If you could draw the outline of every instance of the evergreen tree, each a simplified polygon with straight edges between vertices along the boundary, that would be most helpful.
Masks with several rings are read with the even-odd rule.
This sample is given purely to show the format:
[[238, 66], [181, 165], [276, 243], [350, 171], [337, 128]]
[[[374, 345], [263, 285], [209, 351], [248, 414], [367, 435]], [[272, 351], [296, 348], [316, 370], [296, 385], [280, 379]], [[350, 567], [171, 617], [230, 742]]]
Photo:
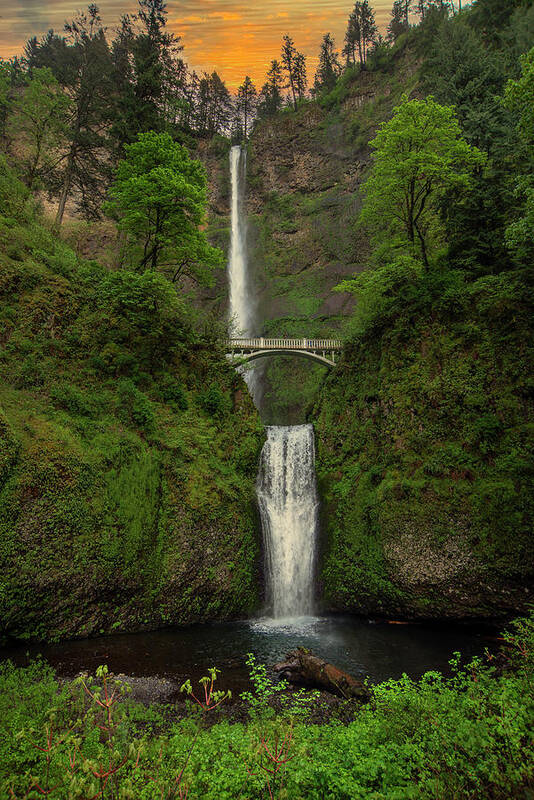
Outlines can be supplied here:
[[257, 103], [257, 91], [250, 77], [246, 76], [244, 81], [238, 89], [235, 107], [236, 114], [242, 124], [243, 138], [247, 140], [249, 131], [253, 118]]
[[[66, 55], [65, 65], [57, 65], [63, 80], [59, 79], [66, 89], [71, 101], [70, 107], [71, 111], [67, 132], [68, 146], [55, 177], [55, 182], [51, 187], [59, 189], [59, 202], [55, 225], [61, 226], [67, 200], [75, 189], [78, 196], [77, 205], [87, 216], [98, 216], [104, 189], [105, 166], [108, 154], [108, 141], [107, 134], [110, 122], [111, 74], [111, 62], [109, 50], [98, 9], [95, 5], [89, 5], [87, 13], [81, 13], [73, 20], [65, 25], [67, 51], [56, 36], [50, 51], [53, 56], [57, 48]], [[44, 41], [44, 56], [48, 49], [48, 42]]]
[[409, 26], [407, 21], [408, 11], [405, 0], [394, 0], [393, 6], [391, 12], [391, 17], [388, 25], [387, 34], [387, 41], [394, 42], [401, 35], [407, 31]]
[[283, 40], [281, 56], [281, 62], [283, 67], [287, 74], [287, 82], [284, 87], [290, 89], [291, 96], [293, 107], [296, 111], [297, 105], [297, 101], [305, 96], [307, 88], [306, 59], [304, 54], [297, 51], [290, 36], [286, 34]]
[[165, 89], [173, 69], [173, 60], [181, 48], [178, 37], [166, 31], [167, 13], [165, 0], [139, 0], [138, 22], [139, 28], [133, 44], [133, 51], [135, 78], [135, 111], [137, 119], [136, 131], [161, 130], [164, 126]]
[[520, 215], [506, 229], [506, 242], [509, 249], [519, 262], [531, 269], [534, 258], [534, 73], [534, 48], [521, 57], [521, 75], [518, 80], [510, 80], [507, 85], [505, 95], [505, 103], [515, 116], [518, 132], [526, 147], [528, 158], [525, 168], [525, 174], [516, 178], [516, 193], [523, 203]]
[[470, 192], [460, 199], [451, 195], [444, 198], [443, 214], [451, 262], [465, 269], [488, 272], [496, 270], [508, 260], [504, 239], [508, 210], [516, 206], [513, 195], [514, 183], [510, 168], [510, 154], [518, 150], [518, 142], [510, 112], [505, 109], [499, 97], [503, 90], [505, 73], [502, 57], [485, 47], [480, 35], [459, 17], [441, 21], [422, 67], [423, 89], [443, 105], [454, 106], [466, 141], [489, 153], [489, 159], [486, 168], [475, 173]]
[[135, 85], [133, 55], [133, 51], [135, 36], [133, 25], [133, 21], [129, 15], [123, 15], [120, 22], [120, 26], [111, 44], [111, 57], [112, 69], [111, 78], [113, 89], [113, 110], [110, 134], [113, 145], [114, 162], [123, 156], [125, 144], [133, 140], [137, 126], [136, 122], [135, 101]]
[[278, 60], [271, 61], [271, 65], [266, 77], [267, 79], [262, 88], [258, 105], [258, 114], [261, 116], [268, 116], [276, 113], [283, 106], [283, 86], [284, 82], [283, 78], [282, 67]]
[[198, 81], [195, 100], [195, 127], [200, 134], [211, 136], [216, 133], [221, 133], [229, 131], [234, 113], [231, 96], [224, 82], [216, 71], [211, 74], [205, 73]]
[[375, 39], [378, 31], [375, 21], [374, 13], [367, 0], [359, 0], [355, 4], [354, 8], [349, 18], [347, 29], [345, 36], [345, 44], [343, 52], [346, 58], [348, 64], [356, 64], [356, 50], [357, 48], [359, 62], [363, 68], [366, 63], [368, 49]]
[[294, 79], [296, 91], [299, 100], [305, 97], [307, 89], [307, 82], [306, 59], [305, 55], [301, 52], [297, 52], [294, 62]]
[[320, 49], [318, 66], [314, 80], [314, 89], [316, 93], [324, 90], [329, 91], [334, 87], [341, 72], [341, 67], [338, 54], [335, 49], [334, 40], [330, 33], [326, 33], [323, 38]]

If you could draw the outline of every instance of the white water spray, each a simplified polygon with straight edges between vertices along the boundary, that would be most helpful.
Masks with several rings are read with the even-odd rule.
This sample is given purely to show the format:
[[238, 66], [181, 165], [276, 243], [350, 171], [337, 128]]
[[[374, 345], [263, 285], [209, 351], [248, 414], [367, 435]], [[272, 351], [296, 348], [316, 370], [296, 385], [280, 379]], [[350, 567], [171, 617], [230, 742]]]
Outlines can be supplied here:
[[[228, 263], [230, 334], [234, 337], [253, 337], [256, 332], [256, 301], [249, 274], [247, 260], [246, 229], [245, 198], [246, 174], [246, 150], [237, 145], [230, 149], [231, 205], [231, 233], [230, 254]], [[259, 396], [259, 373], [257, 368], [248, 368], [243, 375], [255, 402]]]
[[281, 618], [309, 615], [313, 613], [314, 599], [314, 571], [317, 529], [318, 525], [318, 500], [315, 476], [315, 457], [313, 425], [288, 426], [267, 426], [267, 439], [262, 450], [257, 485], [257, 490], [266, 554], [266, 573], [269, 604], [274, 618]]

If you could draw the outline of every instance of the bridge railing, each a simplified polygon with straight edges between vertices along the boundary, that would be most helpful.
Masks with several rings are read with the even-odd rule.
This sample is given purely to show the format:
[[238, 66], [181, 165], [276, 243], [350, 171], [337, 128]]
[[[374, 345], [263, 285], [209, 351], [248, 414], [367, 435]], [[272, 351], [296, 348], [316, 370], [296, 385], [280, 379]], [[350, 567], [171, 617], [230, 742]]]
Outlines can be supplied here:
[[312, 339], [302, 338], [296, 339], [255, 337], [257, 338], [232, 338], [224, 341], [224, 346], [232, 350], [246, 350], [250, 349], [257, 350], [281, 349], [337, 351], [342, 349], [342, 341], [334, 339]]

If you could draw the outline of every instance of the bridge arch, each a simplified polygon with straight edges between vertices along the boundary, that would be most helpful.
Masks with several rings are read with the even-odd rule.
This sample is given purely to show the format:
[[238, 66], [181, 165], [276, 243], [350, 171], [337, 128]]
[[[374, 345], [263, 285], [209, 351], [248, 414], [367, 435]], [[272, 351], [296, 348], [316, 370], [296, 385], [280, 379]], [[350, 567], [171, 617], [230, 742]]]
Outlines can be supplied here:
[[242, 363], [274, 355], [290, 355], [303, 357], [316, 362], [328, 368], [334, 367], [336, 363], [335, 359], [336, 355], [342, 348], [342, 344], [340, 340], [294, 339], [271, 339], [263, 337], [251, 339], [228, 339], [225, 343], [229, 359], [239, 359]]

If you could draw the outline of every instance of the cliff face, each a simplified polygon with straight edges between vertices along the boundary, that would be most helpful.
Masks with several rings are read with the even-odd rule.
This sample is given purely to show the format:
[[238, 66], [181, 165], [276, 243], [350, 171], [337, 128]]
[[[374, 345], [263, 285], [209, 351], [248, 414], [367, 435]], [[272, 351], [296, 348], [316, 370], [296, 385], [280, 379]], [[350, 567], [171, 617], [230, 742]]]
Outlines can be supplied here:
[[321, 572], [325, 603], [328, 609], [421, 618], [453, 618], [502, 615], [526, 610], [533, 599], [534, 567], [532, 462], [529, 443], [534, 415], [532, 385], [532, 299], [528, 288], [514, 272], [482, 279], [445, 301], [436, 293], [432, 313], [407, 314], [361, 341], [349, 343], [342, 362], [327, 378], [313, 412], [318, 440], [317, 467], [323, 504], [323, 553]]
[[0, 217], [0, 541], [0, 577], [1, 633], [24, 638], [61, 638], [247, 615], [259, 602], [259, 540], [253, 489], [263, 431], [243, 382], [212, 343], [199, 337], [187, 310], [171, 287], [157, 276], [107, 271], [83, 262], [39, 225]]
[[[415, 84], [417, 64], [411, 54], [400, 50], [389, 70], [346, 74], [330, 96], [302, 105], [296, 113], [289, 110], [262, 121], [256, 126], [248, 148], [247, 204], [249, 216], [248, 244], [250, 264], [256, 282], [262, 329], [266, 335], [324, 337], [338, 334], [353, 306], [350, 296], [332, 292], [332, 288], [345, 277], [364, 269], [369, 251], [368, 240], [357, 224], [360, 201], [358, 191], [369, 162], [369, 142], [380, 123], [388, 117], [403, 91], [410, 91]], [[324, 375], [324, 369], [306, 362], [277, 358], [265, 363], [266, 395], [262, 410], [265, 420], [273, 422], [299, 422], [316, 394]]]

